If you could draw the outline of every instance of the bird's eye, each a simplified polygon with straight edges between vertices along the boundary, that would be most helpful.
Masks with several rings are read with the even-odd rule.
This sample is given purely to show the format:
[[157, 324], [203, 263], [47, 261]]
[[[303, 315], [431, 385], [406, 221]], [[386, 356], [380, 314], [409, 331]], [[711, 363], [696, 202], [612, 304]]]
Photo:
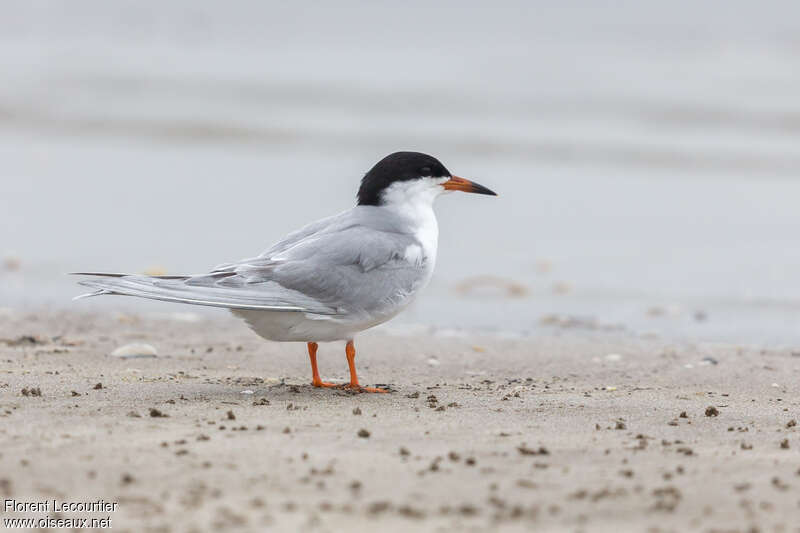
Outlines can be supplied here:
[[426, 177], [428, 177], [432, 175], [432, 171], [431, 167], [425, 167], [421, 168], [419, 172], [421, 176]]

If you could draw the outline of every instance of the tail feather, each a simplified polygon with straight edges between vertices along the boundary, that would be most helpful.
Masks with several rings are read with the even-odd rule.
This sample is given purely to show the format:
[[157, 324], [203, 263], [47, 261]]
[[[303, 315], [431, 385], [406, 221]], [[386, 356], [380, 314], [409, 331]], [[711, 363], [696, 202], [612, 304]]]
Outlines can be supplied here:
[[175, 280], [184, 280], [194, 276], [180, 275], [166, 275], [144, 276], [139, 276], [131, 274], [119, 273], [88, 272], [72, 272], [68, 275], [78, 275], [85, 276], [106, 277], [118, 278], [129, 277], [146, 277], [154, 279]]

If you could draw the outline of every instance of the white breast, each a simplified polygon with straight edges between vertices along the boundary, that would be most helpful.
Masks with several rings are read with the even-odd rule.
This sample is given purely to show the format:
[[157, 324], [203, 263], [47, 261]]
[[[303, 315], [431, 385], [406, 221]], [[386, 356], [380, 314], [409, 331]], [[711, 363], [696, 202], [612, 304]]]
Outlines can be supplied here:
[[416, 248], [415, 252], [419, 257], [418, 264], [425, 263], [431, 272], [435, 265], [437, 255], [438, 241], [438, 223], [431, 207], [425, 217], [419, 217], [420, 223], [414, 232], [414, 236], [419, 242], [421, 246], [412, 245], [407, 248]]
[[444, 191], [441, 186], [442, 178], [428, 178], [416, 180], [397, 182], [388, 188], [383, 194], [384, 208], [392, 211], [407, 221], [411, 230], [419, 245], [409, 245], [404, 252], [404, 257], [410, 262], [418, 264], [425, 264], [431, 272], [435, 266], [438, 244], [438, 224], [433, 208], [433, 201]]

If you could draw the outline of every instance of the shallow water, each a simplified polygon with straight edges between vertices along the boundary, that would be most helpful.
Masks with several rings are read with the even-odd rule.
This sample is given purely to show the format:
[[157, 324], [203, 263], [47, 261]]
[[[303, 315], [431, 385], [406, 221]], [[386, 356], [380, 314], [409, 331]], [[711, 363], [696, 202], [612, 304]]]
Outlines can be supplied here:
[[[0, 255], [19, 262], [19, 270], [0, 270], [0, 306], [66, 305], [165, 309], [159, 304], [112, 299], [71, 303], [68, 298], [80, 292], [62, 272], [82, 270], [197, 272], [228, 260], [254, 255], [300, 224], [351, 206], [359, 177], [380, 157], [397, 149], [416, 149], [438, 155], [454, 173], [473, 178], [499, 192], [500, 198], [451, 195], [439, 201], [440, 249], [436, 275], [429, 290], [399, 322], [534, 333], [557, 323], [579, 328], [612, 327], [684, 338], [774, 344], [800, 343], [800, 249], [797, 245], [800, 189], [800, 7], [795, 3], [732, 2], [590, 4], [579, 9], [543, 3], [513, 2], [492, 10], [470, 2], [432, 7], [420, 2], [396, 8], [346, 3], [331, 8], [249, 2], [106, 3], [96, 0], [74, 3], [25, 2], [5, 7], [0, 26], [0, 181]], [[486, 275], [523, 287], [514, 297], [496, 285], [465, 289], [462, 283]]]

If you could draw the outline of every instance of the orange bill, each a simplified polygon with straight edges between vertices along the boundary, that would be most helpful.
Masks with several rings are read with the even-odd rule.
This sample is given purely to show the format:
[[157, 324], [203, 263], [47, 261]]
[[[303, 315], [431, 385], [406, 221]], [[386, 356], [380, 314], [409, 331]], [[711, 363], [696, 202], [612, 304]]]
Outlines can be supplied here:
[[444, 189], [447, 190], [460, 191], [472, 193], [496, 196], [498, 195], [491, 190], [475, 182], [456, 176], [452, 176], [449, 180], [443, 184]]

